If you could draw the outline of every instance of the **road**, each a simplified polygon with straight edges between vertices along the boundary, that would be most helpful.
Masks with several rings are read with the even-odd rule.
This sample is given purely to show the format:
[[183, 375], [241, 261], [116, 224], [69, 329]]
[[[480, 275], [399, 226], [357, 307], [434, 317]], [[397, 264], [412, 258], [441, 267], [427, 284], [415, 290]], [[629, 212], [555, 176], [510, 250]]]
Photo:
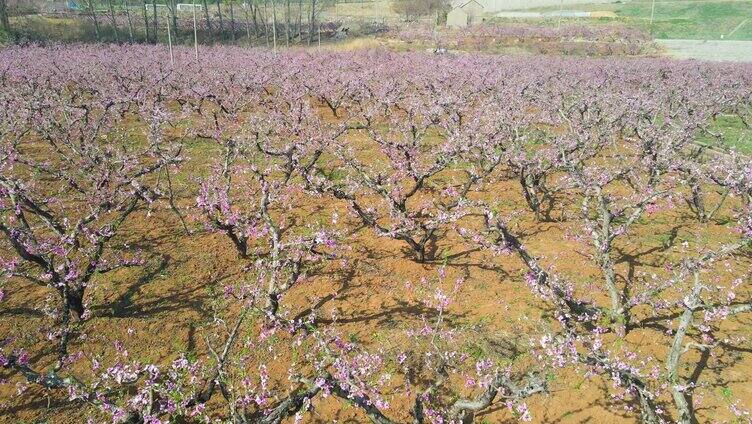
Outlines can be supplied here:
[[752, 41], [716, 40], [705, 41], [703, 40], [674, 40], [665, 39], [655, 41], [666, 50], [669, 56], [684, 59], [694, 58], [703, 60], [716, 61], [752, 62]]

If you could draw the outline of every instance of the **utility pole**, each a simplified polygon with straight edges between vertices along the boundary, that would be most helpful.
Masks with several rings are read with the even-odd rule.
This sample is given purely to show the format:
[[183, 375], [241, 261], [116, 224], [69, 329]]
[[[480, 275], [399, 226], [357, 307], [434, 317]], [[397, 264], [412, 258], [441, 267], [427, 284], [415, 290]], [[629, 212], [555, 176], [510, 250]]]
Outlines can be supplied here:
[[650, 29], [652, 35], [653, 29], [654, 20], [655, 12], [655, 8], [656, 0], [652, 0], [651, 14], [650, 23]]
[[195, 0], [193, 0], [192, 9], [193, 7], [193, 18], [194, 40], [195, 58], [198, 62], [198, 53], [197, 32], [197, 22], [196, 9], [196, 5]]
[[273, 52], [276, 57], [277, 51], [277, 27], [276, 6], [276, 0], [272, 0], [273, 16]]
[[171, 36], [170, 17], [171, 16], [167, 16], [166, 18], [167, 22], [167, 27], [168, 43], [171, 66], [175, 65], [173, 52]]

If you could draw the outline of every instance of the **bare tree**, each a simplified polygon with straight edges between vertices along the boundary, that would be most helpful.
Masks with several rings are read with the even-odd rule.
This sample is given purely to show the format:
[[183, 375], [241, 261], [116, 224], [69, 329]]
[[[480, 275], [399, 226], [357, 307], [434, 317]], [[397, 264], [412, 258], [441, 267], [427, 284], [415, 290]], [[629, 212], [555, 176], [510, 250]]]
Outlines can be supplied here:
[[94, 8], [92, 0], [89, 0], [88, 2], [90, 14], [93, 20], [95, 27], [95, 36], [98, 41], [100, 37], [99, 34], [99, 27], [98, 20], [96, 16], [96, 11], [95, 13]]
[[252, 0], [250, 3], [251, 13], [251, 15], [253, 23], [254, 32], [257, 37], [260, 33], [258, 21], [258, 5], [256, 5], [256, 1]]
[[143, 10], [144, 25], [146, 36], [146, 42], [148, 43], [150, 39], [149, 23], [148, 19], [147, 8], [147, 0], [144, 0], [143, 5]]
[[0, 25], [5, 32], [10, 32], [10, 26], [7, 9], [7, 1], [5, 0], [0, 0]]
[[264, 0], [263, 22], [264, 26], [264, 34], [267, 48], [269, 46], [269, 42], [268, 21], [267, 0]]
[[392, 8], [394, 12], [405, 16], [405, 19], [414, 19], [436, 13], [447, 7], [448, 3], [446, 0], [392, 0]]
[[316, 24], [316, 9], [318, 1], [316, 0], [311, 0], [310, 7], [309, 23], [308, 36], [308, 45], [310, 45], [313, 40], [314, 29]]
[[206, 27], [210, 35], [213, 33], [208, 9], [207, 0], [201, 0], [203, 1], [203, 5], [205, 18]]
[[153, 30], [154, 42], [157, 43], [158, 41], [158, 26], [157, 13], [156, 0], [152, 0], [153, 18]]
[[290, 0], [286, 0], [285, 26], [286, 42], [286, 46], [289, 47], [290, 42], [291, 38], [290, 27], [291, 19], [291, 15]]
[[217, 9], [219, 21], [219, 39], [221, 40], [223, 36], [224, 31], [223, 18], [221, 8], [221, 2], [220, 0], [216, 0]]
[[[245, 22], [246, 34], [248, 42], [250, 42], [251, 37], [250, 34], [250, 22], [249, 17], [248, 8], [253, 8], [252, 2], [248, 7], [245, 7], [244, 8], [244, 18]], [[254, 22], [255, 24], [255, 20], [254, 18]]]
[[113, 5], [112, 0], [108, 0], [108, 4], [110, 15], [111, 21], [113, 28], [116, 42], [120, 43], [119, 42], [119, 34], [118, 27]]
[[298, 8], [297, 29], [297, 37], [299, 41], [302, 41], [302, 13], [303, 9], [302, 4], [302, 0], [298, 0]]
[[231, 0], [229, 3], [230, 20], [231, 38], [231, 39], [234, 43], [236, 39], [235, 29], [236, 31], [234, 15], [233, 1]]
[[134, 37], [133, 24], [131, 16], [129, 10], [128, 5], [126, 0], [123, 0], [122, 6], [126, 14], [127, 19], [128, 23], [129, 39], [130, 43], [134, 43]]

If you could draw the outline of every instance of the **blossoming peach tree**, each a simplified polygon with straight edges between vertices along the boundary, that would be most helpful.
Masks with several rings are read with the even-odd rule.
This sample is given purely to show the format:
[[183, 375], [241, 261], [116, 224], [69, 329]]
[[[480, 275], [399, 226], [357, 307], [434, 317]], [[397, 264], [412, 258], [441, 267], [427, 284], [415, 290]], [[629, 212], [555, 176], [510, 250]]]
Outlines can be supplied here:
[[[752, 236], [752, 171], [748, 156], [713, 145], [697, 145], [698, 135], [716, 134], [712, 121], [725, 113], [749, 121], [749, 68], [655, 60], [577, 62], [562, 58], [507, 58], [386, 53], [272, 53], [216, 47], [196, 62], [191, 50], [175, 48], [176, 67], [164, 65], [155, 46], [68, 47], [9, 49], [0, 55], [0, 211], [2, 283], [0, 305], [35, 288], [48, 295], [42, 329], [49, 341], [25, 344], [13, 328], [0, 340], [0, 363], [9, 381], [63, 391], [69, 401], [85, 403], [115, 423], [200, 422], [268, 423], [303, 422], [329, 405], [375, 423], [468, 423], [501, 405], [522, 421], [534, 419], [527, 400], [542, 394], [565, 366], [585, 378], [609, 381], [608, 398], [647, 423], [696, 422], [706, 383], [690, 370], [739, 347], [746, 336], [729, 324], [752, 309], [748, 255]], [[178, 350], [166, 361], [134, 356], [125, 339], [107, 340], [113, 354], [99, 354], [84, 343], [87, 319], [93, 314], [91, 288], [107, 283], [107, 272], [144, 263], [143, 254], [122, 242], [130, 226], [162, 206], [176, 210], [169, 176], [198, 143], [212, 153], [189, 159], [206, 164], [207, 176], [188, 175], [191, 213], [205, 228], [185, 237], [212, 235], [233, 248], [243, 272], [210, 289], [199, 329], [202, 355]], [[346, 318], [317, 304], [301, 304], [299, 294], [335, 267], [356, 268], [345, 238], [354, 231], [338, 215], [343, 204], [368, 231], [403, 242], [423, 276], [404, 287], [420, 316], [376, 343], [345, 334]], [[502, 275], [493, 285], [518, 276], [544, 311], [542, 332], [523, 335], [535, 364], [509, 365], [514, 356], [496, 348], [488, 355], [470, 355], [465, 342], [486, 338], [476, 327], [457, 325], [454, 318], [476, 274], [447, 258], [437, 263], [437, 243], [452, 243], [455, 230]], [[659, 263], [642, 263], [625, 253], [639, 238], [680, 214], [696, 217], [697, 228], [646, 253]], [[561, 230], [579, 254], [577, 273], [539, 252], [534, 237], [555, 242], [548, 230]], [[741, 420], [750, 417], [741, 400], [732, 400], [728, 409]], [[665, 350], [632, 343], [638, 337], [652, 337]], [[454, 268], [464, 268], [463, 276], [450, 278]], [[30, 317], [25, 332], [41, 322]], [[539, 225], [540, 235], [524, 230]]]

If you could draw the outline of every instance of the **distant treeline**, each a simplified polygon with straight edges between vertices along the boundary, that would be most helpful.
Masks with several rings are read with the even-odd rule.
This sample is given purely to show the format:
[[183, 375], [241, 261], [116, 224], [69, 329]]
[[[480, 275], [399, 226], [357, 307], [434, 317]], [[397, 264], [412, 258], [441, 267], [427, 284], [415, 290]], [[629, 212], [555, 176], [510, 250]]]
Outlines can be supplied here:
[[[339, 21], [326, 20], [322, 16], [322, 10], [329, 5], [330, 0], [252, 0], [243, 2], [212, 0], [195, 0], [191, 3], [179, 3], [175, 0], [168, 0], [162, 3], [109, 0], [99, 1], [81, 0], [81, 3], [70, 3], [58, 11], [49, 11], [42, 15], [19, 16], [8, 22], [7, 7], [3, 7], [3, 28], [15, 42], [73, 42], [158, 43], [170, 41], [176, 44], [187, 44], [196, 41], [203, 44], [224, 43], [280, 45], [310, 44], [322, 38], [330, 38], [347, 31]], [[360, 25], [360, 30], [365, 33], [385, 32], [388, 28], [378, 21]], [[0, 0], [5, 5], [6, 0]]]

